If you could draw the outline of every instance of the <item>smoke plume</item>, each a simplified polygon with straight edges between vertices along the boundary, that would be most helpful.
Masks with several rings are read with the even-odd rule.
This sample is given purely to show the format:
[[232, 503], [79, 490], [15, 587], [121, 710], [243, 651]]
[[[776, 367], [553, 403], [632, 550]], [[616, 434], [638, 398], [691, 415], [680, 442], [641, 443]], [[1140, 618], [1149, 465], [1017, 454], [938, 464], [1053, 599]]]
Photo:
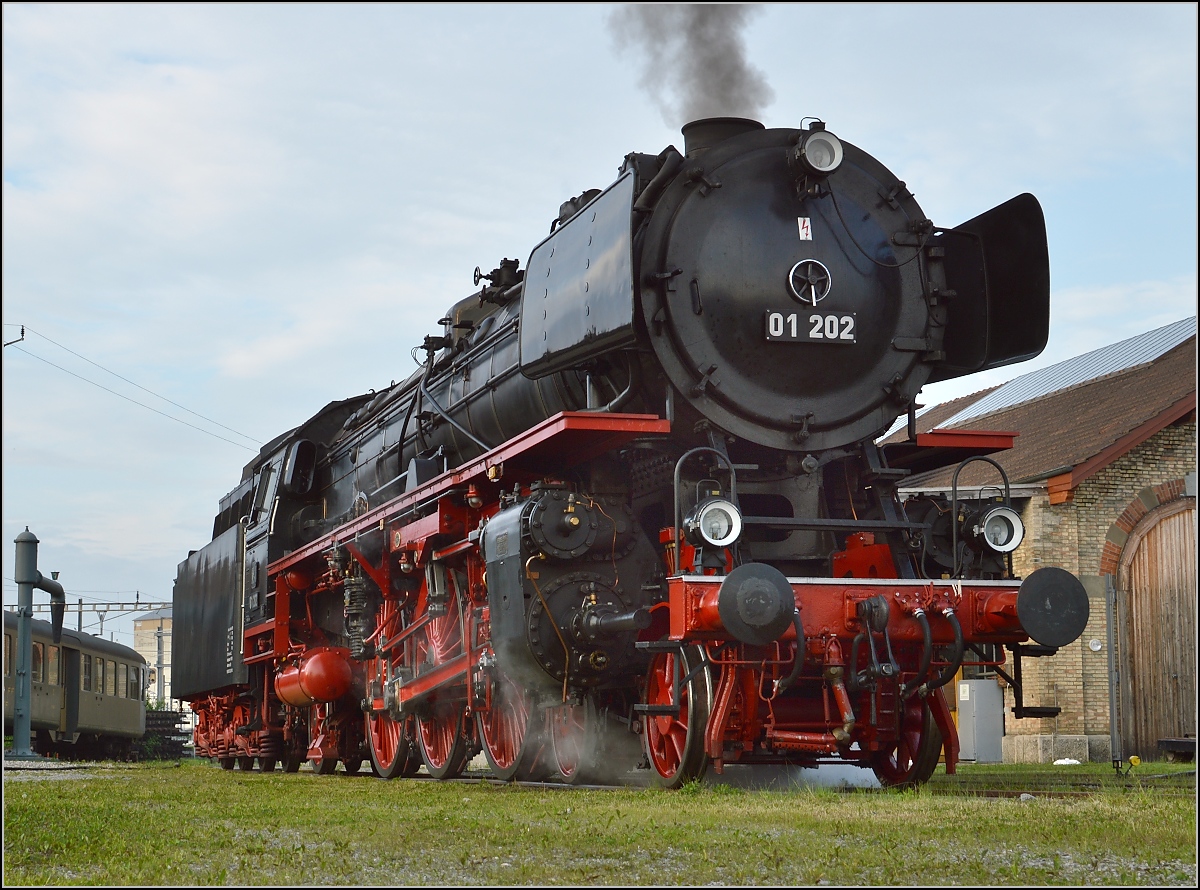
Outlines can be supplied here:
[[[742, 31], [757, 7], [741, 5], [626, 5], [613, 12], [608, 26], [620, 51], [639, 55], [643, 70], [641, 81], [660, 109], [667, 124], [676, 126], [705, 117], [744, 117], [757, 119], [774, 94], [761, 72], [746, 61]], [[673, 94], [673, 102], [666, 98], [665, 93]]]

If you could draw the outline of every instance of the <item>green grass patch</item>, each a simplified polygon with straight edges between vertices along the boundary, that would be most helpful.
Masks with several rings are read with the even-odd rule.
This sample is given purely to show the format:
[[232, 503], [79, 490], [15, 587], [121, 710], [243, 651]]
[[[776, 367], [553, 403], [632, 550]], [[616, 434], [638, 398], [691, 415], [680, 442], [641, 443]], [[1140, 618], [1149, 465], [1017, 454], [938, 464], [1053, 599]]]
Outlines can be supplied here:
[[[643, 789], [563, 790], [402, 780], [387, 782], [364, 776], [225, 772], [202, 761], [150, 764], [36, 775], [6, 770], [4, 785], [4, 885], [286, 885], [313, 884], [398, 885], [690, 885], [711, 883], [744, 885], [1015, 884], [1196, 885], [1195, 795], [1116, 786], [1082, 798], [991, 798], [937, 793], [941, 777], [919, 792], [753, 791], [724, 786], [692, 785], [675, 794]], [[963, 778], [1000, 769], [995, 775], [1021, 776], [1019, 767], [963, 768]]]
[[1156, 761], [1142, 763], [1135, 767], [1125, 764], [1119, 772], [1109, 763], [1048, 764], [958, 764], [956, 775], [946, 776], [944, 764], [937, 768], [929, 783], [934, 790], [945, 792], [973, 792], [982, 788], [1037, 792], [1061, 792], [1078, 791], [1116, 793], [1149, 790], [1195, 793], [1196, 784], [1194, 763]]

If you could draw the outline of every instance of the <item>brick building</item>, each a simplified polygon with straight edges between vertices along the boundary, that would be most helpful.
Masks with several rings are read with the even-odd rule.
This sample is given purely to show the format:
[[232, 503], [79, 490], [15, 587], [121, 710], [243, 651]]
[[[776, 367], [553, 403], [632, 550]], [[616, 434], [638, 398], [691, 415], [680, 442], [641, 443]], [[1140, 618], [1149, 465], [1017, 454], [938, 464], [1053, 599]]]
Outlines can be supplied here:
[[[1008, 474], [1014, 504], [1026, 524], [1026, 541], [1014, 555], [1014, 572], [1023, 577], [1043, 565], [1061, 566], [1081, 578], [1089, 595], [1090, 618], [1081, 638], [1049, 658], [1023, 659], [1022, 701], [1025, 706], [1061, 708], [1056, 718], [1014, 718], [1015, 689], [1005, 688], [1004, 760], [1046, 762], [1062, 757], [1096, 761], [1159, 756], [1159, 739], [1196, 737], [1196, 321], [1193, 317], [925, 411], [917, 419], [917, 432], [952, 428], [1017, 432], [1013, 449], [990, 455]], [[1000, 483], [1000, 473], [982, 461], [964, 467], [958, 489], [966, 496]], [[906, 479], [901, 495], [935, 491], [949, 493], [954, 467]], [[886, 441], [901, 441], [908, 436], [902, 429]], [[1119, 751], [1111, 750], [1114, 725]]]

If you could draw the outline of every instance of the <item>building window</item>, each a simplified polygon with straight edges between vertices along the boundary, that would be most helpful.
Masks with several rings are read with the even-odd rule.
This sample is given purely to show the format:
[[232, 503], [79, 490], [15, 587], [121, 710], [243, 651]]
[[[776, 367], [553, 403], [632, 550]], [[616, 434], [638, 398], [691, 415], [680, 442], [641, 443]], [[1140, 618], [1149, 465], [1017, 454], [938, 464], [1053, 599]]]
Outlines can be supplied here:
[[43, 672], [45, 648], [43, 643], [39, 642], [34, 642], [32, 649], [32, 663], [31, 678], [32, 682], [39, 683], [43, 682]]
[[92, 690], [92, 656], [88, 654], [83, 654], [81, 668], [81, 688], [84, 692]]
[[[965, 661], [982, 661], [1001, 662], [1005, 657], [1001, 646], [997, 644], [987, 643], [976, 644], [975, 650], [967, 652]], [[993, 679], [997, 676], [994, 666], [990, 664], [963, 664], [961, 669], [962, 679]]]

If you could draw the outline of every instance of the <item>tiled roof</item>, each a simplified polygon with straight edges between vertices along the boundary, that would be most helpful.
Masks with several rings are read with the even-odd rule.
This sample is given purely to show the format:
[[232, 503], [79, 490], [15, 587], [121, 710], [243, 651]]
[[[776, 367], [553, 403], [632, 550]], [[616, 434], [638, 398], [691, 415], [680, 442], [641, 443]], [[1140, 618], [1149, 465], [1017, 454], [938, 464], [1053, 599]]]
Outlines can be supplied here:
[[[1155, 360], [1064, 388], [1025, 402], [962, 420], [962, 411], [937, 426], [1019, 432], [1012, 449], [989, 455], [1003, 466], [1012, 483], [1040, 480], [1063, 473], [1086, 462], [1168, 412], [1185, 412], [1189, 396], [1192, 413], [1195, 405], [1197, 355], [1195, 334]], [[959, 478], [959, 485], [976, 485], [999, 481], [995, 470], [981, 461], [964, 469]], [[902, 488], [934, 487], [948, 484], [955, 468], [949, 467], [905, 479]], [[924, 420], [933, 410], [918, 418], [918, 432], [936, 428]], [[903, 430], [892, 438], [906, 438]]]
[[[1162, 327], [1022, 375], [1005, 383], [955, 401], [939, 404], [918, 412], [917, 423], [922, 431], [938, 427], [958, 426], [972, 418], [999, 411], [1080, 383], [1153, 361], [1196, 334], [1197, 318], [1193, 316]], [[907, 417], [900, 416], [879, 441], [895, 441], [896, 432], [905, 433]], [[947, 413], [945, 407], [957, 405], [957, 410]]]
[[1072, 386], [1153, 361], [1196, 335], [1197, 318], [1193, 316], [1151, 331], [1020, 376], [998, 387], [945, 421], [945, 426], [959, 426], [965, 421], [1029, 401]]
[[[993, 387], [931, 406], [916, 415], [916, 428], [918, 433], [948, 426], [946, 421], [980, 399], [995, 391], [996, 387]], [[884, 437], [878, 440], [879, 445], [902, 442], [908, 439], [907, 417], [902, 415]]]
[[[1002, 386], [999, 385], [932, 406], [917, 416], [917, 427], [919, 431], [926, 431], [937, 428], [947, 427], [951, 418], [991, 395]], [[903, 425], [900, 431], [900, 439], [906, 438], [907, 433], [907, 418], [901, 418]], [[888, 441], [896, 440], [894, 435], [889, 437]]]

